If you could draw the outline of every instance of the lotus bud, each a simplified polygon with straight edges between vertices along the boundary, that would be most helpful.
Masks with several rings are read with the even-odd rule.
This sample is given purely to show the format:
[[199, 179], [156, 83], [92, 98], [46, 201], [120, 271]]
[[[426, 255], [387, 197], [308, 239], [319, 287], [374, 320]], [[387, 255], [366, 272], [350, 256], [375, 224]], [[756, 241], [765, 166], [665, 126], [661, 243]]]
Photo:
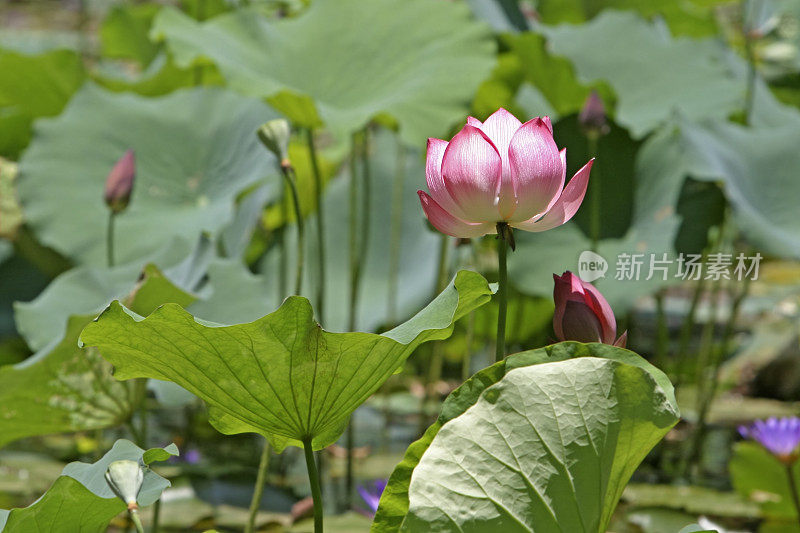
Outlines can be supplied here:
[[105, 202], [111, 210], [115, 214], [124, 210], [129, 203], [135, 179], [135, 158], [133, 150], [128, 149], [125, 153], [115, 164], [109, 173], [106, 182], [104, 196]]
[[554, 275], [554, 292], [555, 310], [553, 324], [555, 334], [559, 341], [572, 340], [582, 342], [599, 342], [624, 347], [627, 340], [627, 332], [615, 340], [616, 334], [616, 320], [610, 305], [598, 290], [591, 284], [582, 280], [571, 272], [567, 271], [561, 276]]
[[602, 100], [597, 92], [594, 89], [587, 98], [579, 114], [578, 120], [583, 131], [588, 135], [598, 136], [607, 134], [609, 129], [605, 107]]
[[121, 460], [110, 463], [105, 475], [107, 482], [114, 492], [127, 506], [128, 510], [134, 510], [138, 509], [137, 497], [143, 483], [144, 471], [138, 462], [129, 460]]
[[288, 121], [281, 119], [274, 119], [263, 124], [259, 129], [257, 133], [259, 138], [266, 148], [276, 156], [284, 168], [292, 166], [289, 159], [288, 149], [290, 138], [290, 127]]

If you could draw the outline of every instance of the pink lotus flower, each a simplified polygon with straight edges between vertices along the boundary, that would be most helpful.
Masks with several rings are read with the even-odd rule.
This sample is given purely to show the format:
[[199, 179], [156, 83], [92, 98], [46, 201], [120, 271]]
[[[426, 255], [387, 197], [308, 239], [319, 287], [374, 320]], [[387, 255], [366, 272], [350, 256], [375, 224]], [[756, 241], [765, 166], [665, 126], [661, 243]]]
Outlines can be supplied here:
[[625, 348], [627, 339], [627, 332], [623, 333], [619, 338], [615, 340], [617, 328], [614, 314], [609, 304], [599, 291], [591, 284], [582, 280], [571, 272], [567, 271], [561, 276], [554, 275], [554, 294], [555, 310], [553, 325], [556, 336], [560, 341], [571, 340], [582, 342], [599, 342]]
[[552, 136], [552, 126], [548, 117], [535, 118], [523, 124], [502, 107], [483, 123], [469, 116], [465, 126], [449, 141], [429, 138], [427, 149], [426, 178], [430, 194], [418, 190], [423, 209], [430, 223], [443, 233], [460, 238], [472, 238], [496, 232], [496, 225], [500, 223], [531, 232], [545, 231], [563, 224], [574, 216], [584, 197], [593, 160], [580, 169], [565, 187], [566, 167], [566, 149], [559, 151]]

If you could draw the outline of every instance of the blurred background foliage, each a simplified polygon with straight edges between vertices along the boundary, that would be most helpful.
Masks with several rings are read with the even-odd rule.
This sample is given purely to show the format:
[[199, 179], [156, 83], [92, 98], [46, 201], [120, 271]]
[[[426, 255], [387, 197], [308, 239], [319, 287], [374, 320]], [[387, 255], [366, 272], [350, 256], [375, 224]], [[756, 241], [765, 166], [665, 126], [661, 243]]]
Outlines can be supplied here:
[[[286, 275], [294, 267], [297, 232], [275, 160], [259, 145], [254, 131], [263, 122], [283, 115], [295, 129], [290, 149], [307, 230], [305, 294], [317, 304], [317, 216], [326, 230], [326, 280], [321, 324], [332, 331], [347, 330], [349, 180], [351, 135], [369, 131], [365, 160], [371, 176], [369, 231], [356, 329], [377, 332], [408, 319], [461, 267], [495, 275], [491, 241], [461, 242], [443, 238], [428, 227], [414, 193], [424, 185], [425, 138], [450, 138], [469, 113], [482, 120], [502, 105], [520, 117], [551, 116], [558, 146], [566, 146], [570, 176], [591, 156], [598, 157], [587, 198], [575, 221], [548, 233], [517, 234], [517, 250], [510, 258], [509, 342], [516, 351], [541, 346], [552, 340], [552, 274], [576, 269], [580, 252], [593, 249], [610, 262], [606, 277], [596, 281], [630, 334], [629, 346], [671, 374], [684, 418], [635, 474], [612, 527], [617, 532], [672, 533], [701, 517], [732, 531], [798, 531], [782, 485], [771, 485], [763, 454], [750, 444], [736, 444], [735, 425], [764, 415], [797, 414], [800, 397], [800, 178], [800, 3], [796, 0], [256, 0], [112, 1], [88, 0], [17, 0], [0, 3], [0, 444], [0, 507], [26, 505], [43, 493], [68, 459], [93, 456], [131, 415], [133, 406], [109, 400], [118, 384], [101, 358], [76, 345], [80, 328], [113, 299], [128, 297], [145, 312], [166, 300], [180, 303], [200, 318], [228, 324], [252, 320], [274, 310], [286, 294]], [[240, 528], [245, 518], [260, 442], [251, 436], [220, 437], [208, 424], [204, 409], [191, 395], [171, 385], [151, 381], [149, 390], [124, 393], [133, 402], [139, 393], [158, 416], [150, 419], [153, 444], [178, 443], [185, 457], [159, 470], [177, 486], [165, 495], [165, 529]], [[441, 400], [454, 386], [490, 361], [497, 309], [489, 304], [461, 320], [449, 341], [421, 349], [355, 416], [360, 481], [386, 477], [407, 447], [434, 418]], [[759, 279], [751, 283], [680, 280], [672, 270], [668, 280], [615, 281], [614, 260], [621, 253], [682, 253], [763, 254]], [[273, 458], [259, 522], [268, 531], [311, 531], [302, 502], [308, 494], [301, 455], [291, 450]], [[136, 150], [138, 174], [130, 209], [118, 220], [117, 265], [105, 264], [103, 182], [111, 167], [127, 148]], [[370, 520], [342, 507], [343, 450], [336, 445], [324, 452], [331, 511], [345, 511], [327, 522], [331, 531], [366, 531]], [[577, 118], [593, 89], [604, 101], [610, 129], [594, 143]], [[83, 400], [66, 401], [64, 384], [89, 383]], [[596, 244], [588, 205], [601, 205]], [[323, 190], [316, 192], [312, 157], [317, 156]]]

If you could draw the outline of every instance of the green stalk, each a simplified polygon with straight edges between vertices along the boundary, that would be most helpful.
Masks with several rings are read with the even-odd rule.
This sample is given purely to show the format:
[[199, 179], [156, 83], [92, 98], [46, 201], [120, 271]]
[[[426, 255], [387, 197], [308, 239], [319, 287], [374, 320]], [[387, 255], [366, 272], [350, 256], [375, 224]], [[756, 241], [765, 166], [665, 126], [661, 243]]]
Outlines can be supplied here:
[[[601, 182], [599, 174], [595, 165], [592, 178], [590, 182], [591, 193], [590, 216], [590, 232], [592, 244], [592, 251], [597, 253], [601, 224], [601, 201], [600, 194]], [[598, 133], [589, 133], [587, 137], [588, 141], [590, 158], [596, 158], [598, 150]]]
[[283, 226], [278, 233], [278, 245], [280, 249], [280, 255], [278, 279], [279, 288], [278, 295], [278, 304], [280, 304], [287, 295], [288, 277], [288, 252], [286, 240], [286, 226], [288, 218], [288, 208], [285, 196], [285, 189], [281, 190], [281, 213], [283, 222]]
[[473, 310], [469, 315], [466, 332], [466, 340], [465, 338], [466, 345], [463, 356], [462, 363], [462, 383], [466, 381], [471, 375], [471, 364], [472, 348], [474, 341], [475, 319], [475, 313]]
[[743, 28], [746, 58], [748, 65], [746, 84], [745, 102], [744, 111], [745, 115], [744, 117], [746, 126], [751, 124], [756, 85], [756, 62], [752, 39], [747, 33], [746, 29]]
[[796, 482], [793, 473], [793, 464], [785, 464], [785, 470], [787, 474], [788, 481], [793, 504], [797, 513], [798, 524], [800, 524], [800, 497], [798, 494], [798, 490]]
[[153, 516], [152, 520], [151, 533], [158, 533], [160, 528], [159, 526], [161, 510], [161, 497], [154, 503], [153, 512]]
[[309, 436], [303, 439], [305, 457], [311, 489], [314, 506], [314, 533], [323, 533], [323, 506], [320, 482], [316, 465], [314, 458], [314, 454], [312, 446], [312, 441]]
[[295, 278], [295, 290], [294, 294], [301, 295], [304, 263], [304, 224], [293, 168], [289, 165], [281, 165], [282, 173], [286, 183], [290, 191], [295, 214], [297, 229], [298, 233], [296, 273]]
[[109, 214], [107, 226], [106, 239], [107, 262], [107, 266], [110, 268], [114, 266], [114, 225], [116, 214], [113, 210], [109, 210]]
[[324, 228], [325, 226], [322, 193], [323, 184], [316, 151], [312, 129], [306, 129], [306, 138], [309, 151], [314, 183], [315, 197], [315, 202], [317, 210], [317, 240], [318, 272], [319, 276], [317, 288], [316, 302], [317, 306], [317, 314], [319, 322], [323, 323], [326, 271], [326, 262]]
[[269, 465], [270, 453], [270, 447], [269, 442], [265, 440], [263, 444], [261, 456], [258, 469], [257, 478], [249, 510], [248, 522], [245, 529], [245, 533], [253, 533], [255, 530], [255, 525], [257, 514], [260, 508], [260, 503], [262, 498]]
[[507, 224], [502, 222], [497, 224], [498, 256], [498, 289], [497, 293], [498, 301], [498, 318], [496, 348], [496, 361], [501, 361], [505, 356], [505, 338], [507, 307], [507, 247], [512, 237], [510, 237], [511, 229]]
[[388, 278], [389, 292], [387, 300], [387, 320], [390, 325], [395, 325], [397, 313], [397, 299], [400, 253], [402, 234], [403, 194], [405, 175], [405, 162], [406, 154], [402, 141], [397, 137], [397, 152], [396, 169], [393, 181], [391, 203], [391, 215], [389, 273]]
[[[434, 384], [441, 378], [443, 363], [442, 343], [432, 343], [431, 348], [427, 371], [424, 378], [424, 395], [420, 406], [419, 421], [419, 434], [422, 435], [428, 426], [425, 415], [425, 409], [430, 402], [433, 401], [434, 391]], [[438, 295], [446, 287], [449, 276], [449, 255], [451, 239], [448, 235], [441, 234], [441, 238], [440, 245], [436, 284], [434, 288], [434, 295]]]
[[130, 518], [134, 525], [137, 533], [144, 533], [144, 529], [137, 509], [130, 509], [129, 514]]
[[655, 361], [659, 362], [662, 368], [666, 368], [667, 360], [668, 346], [669, 342], [668, 337], [668, 328], [666, 322], [666, 315], [664, 306], [665, 290], [661, 290], [655, 295], [656, 305], [656, 345], [654, 357]]
[[[349, 320], [348, 331], [355, 331], [357, 319], [357, 309], [362, 269], [365, 265], [368, 248], [370, 205], [370, 182], [369, 147], [368, 128], [365, 128], [358, 137], [354, 134], [351, 156], [351, 176], [349, 206], [350, 212], [349, 230], [350, 274]], [[348, 509], [352, 506], [352, 494], [354, 487], [354, 465], [353, 461], [354, 435], [351, 416], [347, 431], [347, 455], [346, 459], [345, 504]], [[358, 195], [358, 181], [357, 162], [359, 155], [361, 159], [363, 186], [361, 197], [361, 212], [359, 217]]]

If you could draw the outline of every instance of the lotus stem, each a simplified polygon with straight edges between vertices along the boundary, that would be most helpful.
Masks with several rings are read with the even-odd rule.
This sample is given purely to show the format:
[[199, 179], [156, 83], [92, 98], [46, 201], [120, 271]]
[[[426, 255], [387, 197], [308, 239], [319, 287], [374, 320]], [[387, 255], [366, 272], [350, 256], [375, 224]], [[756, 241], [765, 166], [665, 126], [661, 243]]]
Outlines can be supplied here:
[[391, 214], [389, 273], [388, 278], [389, 292], [387, 300], [387, 322], [391, 325], [395, 325], [397, 313], [397, 302], [398, 280], [402, 233], [403, 209], [403, 192], [405, 176], [405, 161], [406, 153], [402, 141], [397, 137], [397, 155], [396, 166], [392, 189]]
[[108, 222], [107, 223], [106, 242], [107, 262], [107, 266], [110, 268], [114, 266], [114, 225], [116, 214], [113, 210], [109, 210]]
[[325, 234], [324, 231], [325, 226], [322, 193], [323, 184], [312, 130], [307, 128], [306, 135], [314, 183], [315, 201], [317, 212], [317, 221], [316, 225], [317, 233], [318, 279], [316, 299], [317, 317], [320, 323], [323, 323], [326, 270]]
[[245, 529], [245, 533], [254, 533], [256, 518], [259, 510], [268, 471], [270, 455], [270, 447], [269, 442], [265, 440], [262, 447], [262, 451], [258, 469], [257, 477], [249, 510], [248, 522]]
[[310, 484], [313, 502], [314, 524], [314, 533], [323, 533], [323, 504], [319, 477], [314, 457], [311, 437], [307, 437], [303, 439], [304, 451]]
[[747, 72], [744, 111], [744, 119], [746, 126], [751, 124], [756, 86], [756, 77], [757, 73], [755, 53], [753, 47], [753, 40], [744, 27], [743, 30], [745, 51], [748, 67]]
[[294, 210], [298, 234], [297, 245], [297, 257], [294, 294], [301, 295], [304, 263], [304, 223], [296, 183], [293, 167], [289, 164], [282, 164], [281, 169], [286, 183], [290, 191]]
[[785, 464], [785, 470], [787, 474], [788, 481], [793, 504], [797, 515], [798, 524], [800, 524], [800, 497], [798, 494], [798, 490], [793, 471], [793, 463]]
[[496, 361], [501, 361], [505, 356], [505, 339], [507, 306], [507, 249], [509, 245], [513, 243], [513, 236], [511, 228], [505, 223], [497, 223], [498, 259], [498, 315], [496, 349]]
[[159, 524], [160, 520], [161, 504], [161, 497], [154, 503], [153, 512], [153, 516], [152, 520], [151, 533], [158, 533], [160, 528]]
[[144, 529], [137, 509], [129, 509], [129, 516], [134, 525], [137, 533], [144, 533]]
[[[601, 224], [601, 197], [600, 199], [601, 184], [596, 163], [593, 169], [593, 175], [590, 181], [591, 194], [590, 215], [590, 230], [592, 245], [592, 251], [597, 253]], [[590, 158], [596, 158], [598, 151], [598, 134], [594, 132], [587, 135], [589, 150], [589, 154]]]

